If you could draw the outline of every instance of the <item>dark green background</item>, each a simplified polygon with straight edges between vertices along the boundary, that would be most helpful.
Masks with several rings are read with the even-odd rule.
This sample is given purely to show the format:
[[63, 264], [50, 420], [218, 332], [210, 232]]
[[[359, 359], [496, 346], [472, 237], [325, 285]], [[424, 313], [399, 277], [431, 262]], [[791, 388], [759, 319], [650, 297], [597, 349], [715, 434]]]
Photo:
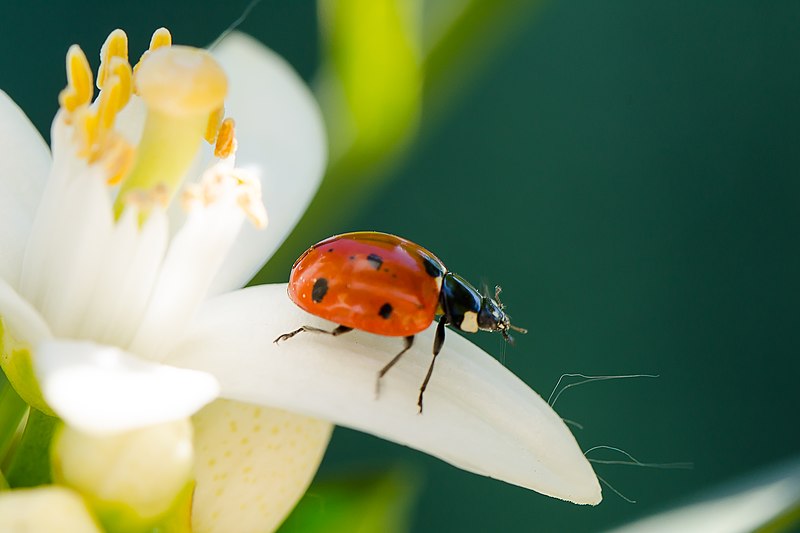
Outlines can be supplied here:
[[[597, 383], [569, 391], [558, 403], [559, 413], [586, 426], [575, 434], [584, 449], [597, 444], [618, 445], [645, 462], [693, 461], [693, 471], [666, 471], [599, 465], [596, 471], [638, 504], [628, 504], [606, 490], [606, 500], [597, 508], [578, 507], [460, 471], [419, 453], [351, 431], [338, 428], [320, 475], [400, 463], [422, 471], [425, 480], [413, 524], [413, 531], [574, 531], [602, 529], [668, 506], [703, 489], [800, 452], [798, 373], [800, 369], [800, 254], [798, 248], [800, 189], [800, 2], [658, 2], [586, 0], [548, 3], [529, 17], [438, 124], [427, 126], [409, 158], [392, 173], [392, 181], [347, 223], [319, 228], [319, 237], [352, 229], [378, 229], [404, 235], [435, 251], [451, 268], [472, 280], [502, 284], [514, 320], [532, 331], [505, 354], [507, 366], [546, 396], [562, 373], [660, 373], [660, 379]], [[0, 84], [46, 131], [64, 81], [63, 58], [69, 44], [77, 42], [93, 55], [110, 29], [119, 26], [129, 31], [132, 50], [142, 50], [155, 26], [168, 25], [179, 42], [207, 44], [240, 12], [242, 6], [195, 2], [115, 4], [95, 1], [79, 4], [40, 2], [4, 4], [0, 25]], [[242, 26], [287, 57], [308, 80], [319, 62], [314, 3], [265, 1]], [[493, 354], [501, 355], [501, 341], [483, 333], [474, 339]]]

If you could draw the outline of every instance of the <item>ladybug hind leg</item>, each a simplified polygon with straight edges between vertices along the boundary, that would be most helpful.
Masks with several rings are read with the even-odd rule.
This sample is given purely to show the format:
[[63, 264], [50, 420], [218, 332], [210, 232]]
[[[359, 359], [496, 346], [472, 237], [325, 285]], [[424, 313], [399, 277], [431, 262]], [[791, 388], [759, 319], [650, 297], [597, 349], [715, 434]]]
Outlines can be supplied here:
[[283, 334], [276, 338], [273, 342], [276, 343], [287, 340], [302, 332], [308, 332], [325, 334], [333, 336], [338, 336], [353, 330], [353, 328], [342, 326], [341, 325], [330, 331], [306, 325], [299, 328], [293, 331]]
[[385, 374], [396, 364], [404, 353], [410, 349], [414, 341], [414, 335], [404, 337], [405, 344], [403, 349], [379, 371], [376, 378], [375, 391], [376, 399], [379, 395], [380, 391], [380, 381]]

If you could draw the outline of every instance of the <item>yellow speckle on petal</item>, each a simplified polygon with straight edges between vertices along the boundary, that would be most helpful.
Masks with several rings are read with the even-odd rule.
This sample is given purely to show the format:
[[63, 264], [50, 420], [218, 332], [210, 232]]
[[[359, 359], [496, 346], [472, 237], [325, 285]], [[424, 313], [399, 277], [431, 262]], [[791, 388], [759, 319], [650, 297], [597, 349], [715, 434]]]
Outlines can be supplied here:
[[[193, 512], [194, 530], [198, 533], [237, 531], [243, 533], [275, 530], [306, 490], [319, 464], [330, 437], [332, 426], [326, 422], [276, 409], [265, 408], [227, 400], [219, 400], [206, 407], [193, 418], [195, 430], [195, 447], [198, 458], [195, 471], [197, 482]], [[236, 432], [231, 431], [231, 422], [235, 422]]]

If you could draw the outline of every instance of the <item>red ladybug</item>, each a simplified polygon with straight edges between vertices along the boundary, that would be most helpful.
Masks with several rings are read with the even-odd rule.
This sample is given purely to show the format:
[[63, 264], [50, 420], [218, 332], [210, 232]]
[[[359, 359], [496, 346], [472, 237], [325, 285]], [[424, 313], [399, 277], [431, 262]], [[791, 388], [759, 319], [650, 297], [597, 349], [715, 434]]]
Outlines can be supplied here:
[[287, 294], [304, 311], [341, 325], [331, 331], [305, 326], [280, 336], [273, 342], [286, 340], [301, 332], [314, 332], [337, 336], [355, 329], [381, 335], [404, 337], [405, 347], [379, 371], [376, 386], [387, 372], [413, 344], [414, 335], [427, 328], [436, 316], [440, 317], [433, 344], [433, 358], [420, 389], [417, 405], [422, 413], [423, 395], [431, 376], [436, 358], [444, 342], [445, 328], [448, 324], [466, 332], [499, 331], [507, 341], [511, 341], [509, 330], [527, 333], [524, 329], [512, 325], [498, 298], [500, 288], [496, 289], [495, 298], [484, 296], [463, 278], [448, 271], [442, 262], [428, 250], [412, 242], [393, 235], [376, 232], [354, 232], [331, 237], [316, 244], [299, 257], [292, 267]]

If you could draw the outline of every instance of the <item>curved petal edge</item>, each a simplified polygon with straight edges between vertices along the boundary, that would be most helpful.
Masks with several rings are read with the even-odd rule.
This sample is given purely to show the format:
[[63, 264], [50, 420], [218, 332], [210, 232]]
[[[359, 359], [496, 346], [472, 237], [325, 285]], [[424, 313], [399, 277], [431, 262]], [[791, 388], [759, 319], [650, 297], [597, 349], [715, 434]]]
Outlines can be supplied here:
[[376, 397], [376, 373], [403, 347], [400, 339], [355, 332], [335, 338], [323, 335], [303, 334], [277, 345], [272, 342], [277, 336], [305, 324], [333, 328], [331, 324], [301, 311], [287, 297], [285, 284], [252, 287], [217, 297], [204, 304], [185, 338], [167, 359], [168, 363], [209, 372], [219, 379], [223, 397], [286, 409], [357, 429], [427, 452], [465, 470], [491, 477], [578, 504], [599, 504], [602, 492], [595, 473], [560, 416], [536, 393], [501, 364], [459, 335], [450, 331], [425, 395], [424, 413], [419, 415], [416, 403], [418, 391], [430, 363], [434, 327], [419, 334], [414, 345], [381, 381], [380, 395]]

